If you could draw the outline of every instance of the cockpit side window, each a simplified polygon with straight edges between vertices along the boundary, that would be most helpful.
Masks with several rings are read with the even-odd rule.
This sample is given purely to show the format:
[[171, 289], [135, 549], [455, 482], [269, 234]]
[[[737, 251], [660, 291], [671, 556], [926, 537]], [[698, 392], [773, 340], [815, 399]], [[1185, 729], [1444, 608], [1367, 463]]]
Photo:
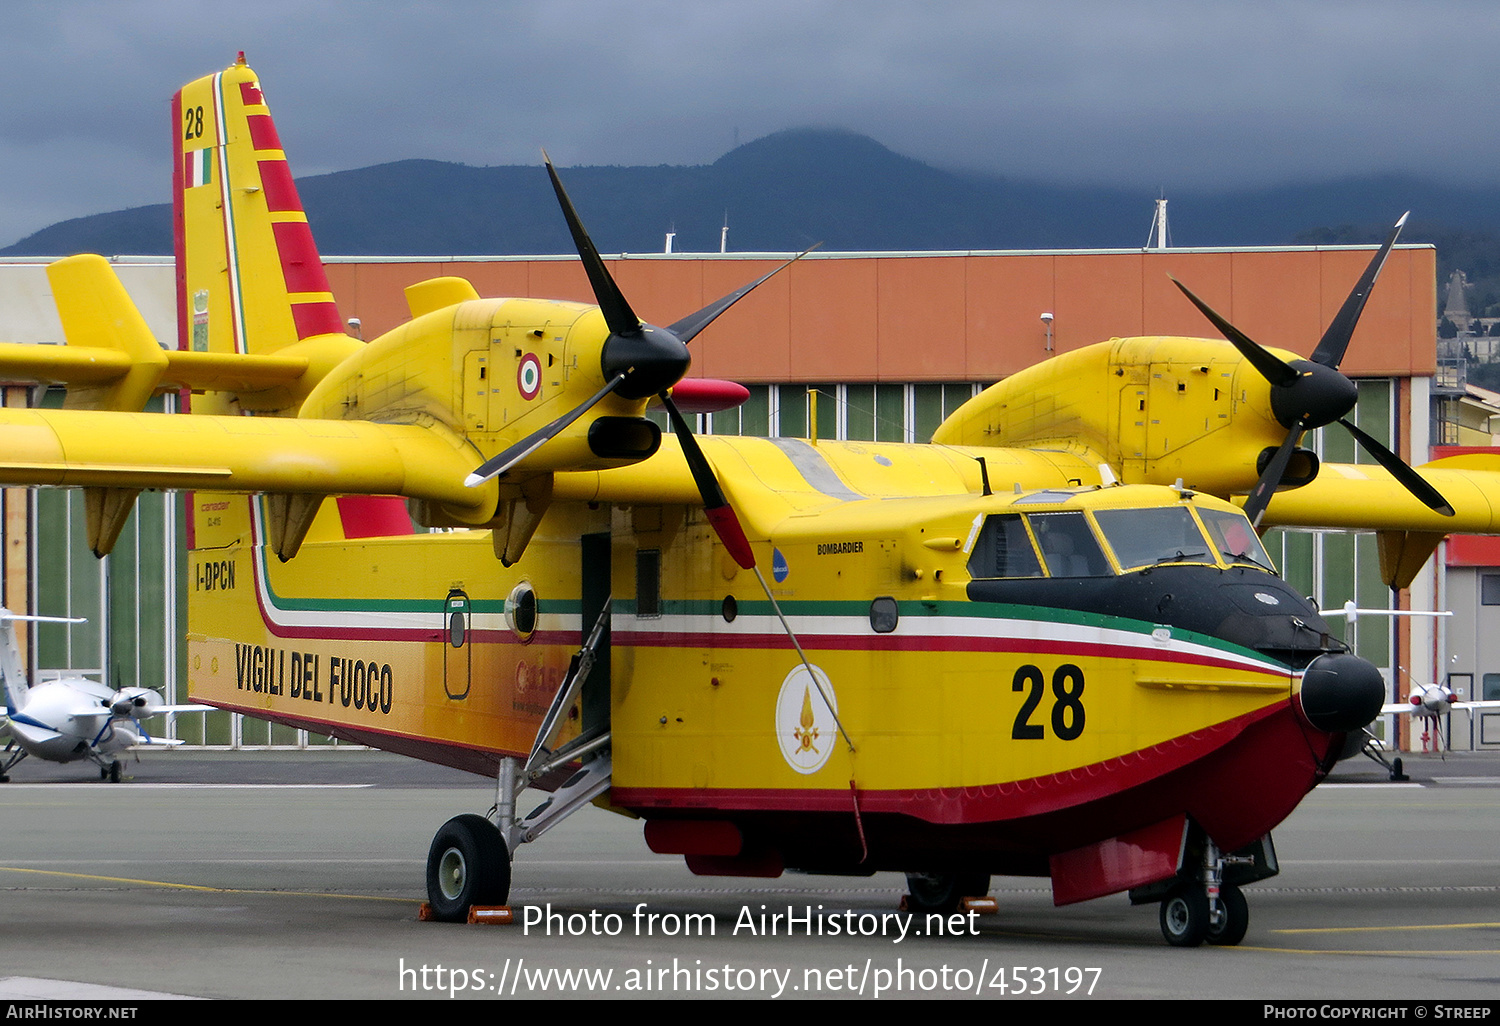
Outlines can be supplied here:
[[1210, 563], [1215, 561], [1207, 540], [1188, 509], [1180, 505], [1142, 509], [1099, 510], [1095, 516], [1122, 569], [1133, 569], [1163, 563]]
[[968, 571], [972, 579], [983, 579], [1042, 576], [1041, 565], [1020, 516], [1016, 514], [998, 514], [988, 516], [972, 550], [968, 564]]
[[1222, 559], [1227, 563], [1246, 562], [1274, 572], [1274, 565], [1247, 518], [1240, 513], [1200, 508], [1198, 512]]
[[1111, 576], [1113, 572], [1090, 528], [1082, 512], [1028, 514], [1028, 520], [1040, 546], [1050, 575], [1054, 577], [1082, 577]]

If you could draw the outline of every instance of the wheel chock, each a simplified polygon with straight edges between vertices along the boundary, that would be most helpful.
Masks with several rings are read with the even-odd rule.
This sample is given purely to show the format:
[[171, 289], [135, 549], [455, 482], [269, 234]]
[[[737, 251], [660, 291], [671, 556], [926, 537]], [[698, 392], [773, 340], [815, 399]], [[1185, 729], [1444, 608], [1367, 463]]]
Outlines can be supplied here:
[[998, 914], [998, 902], [992, 897], [985, 896], [981, 897], [967, 897], [962, 899], [960, 903], [960, 909], [965, 912], [970, 912], [980, 915], [989, 915]]
[[467, 923], [474, 924], [509, 925], [513, 922], [513, 914], [510, 906], [471, 906], [468, 914]]

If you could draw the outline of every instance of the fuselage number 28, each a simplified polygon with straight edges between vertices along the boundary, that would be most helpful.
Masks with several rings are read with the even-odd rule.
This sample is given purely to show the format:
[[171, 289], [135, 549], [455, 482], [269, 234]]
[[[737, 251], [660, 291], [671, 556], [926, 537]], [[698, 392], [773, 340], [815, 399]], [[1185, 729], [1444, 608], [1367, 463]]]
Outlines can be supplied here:
[[[1085, 724], [1085, 711], [1082, 699], [1085, 681], [1083, 671], [1074, 664], [1063, 664], [1053, 672], [1051, 680], [1052, 702], [1050, 720], [1053, 734], [1059, 739], [1071, 741], [1082, 735]], [[1043, 671], [1037, 666], [1026, 664], [1018, 668], [1012, 681], [1012, 691], [1026, 694], [1013, 725], [1012, 738], [1020, 740], [1043, 739], [1046, 735], [1046, 726], [1030, 722], [1045, 698], [1046, 683]]]

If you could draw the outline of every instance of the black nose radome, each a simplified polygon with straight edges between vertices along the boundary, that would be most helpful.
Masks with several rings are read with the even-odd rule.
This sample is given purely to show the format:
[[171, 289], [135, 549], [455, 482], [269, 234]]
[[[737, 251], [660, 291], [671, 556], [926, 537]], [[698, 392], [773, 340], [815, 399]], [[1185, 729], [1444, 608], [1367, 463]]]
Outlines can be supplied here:
[[1331, 733], [1359, 730], [1375, 719], [1384, 703], [1385, 683], [1378, 669], [1368, 661], [1349, 653], [1328, 653], [1318, 657], [1308, 666], [1303, 678], [1300, 697], [1302, 715], [1310, 725], [1319, 730]]

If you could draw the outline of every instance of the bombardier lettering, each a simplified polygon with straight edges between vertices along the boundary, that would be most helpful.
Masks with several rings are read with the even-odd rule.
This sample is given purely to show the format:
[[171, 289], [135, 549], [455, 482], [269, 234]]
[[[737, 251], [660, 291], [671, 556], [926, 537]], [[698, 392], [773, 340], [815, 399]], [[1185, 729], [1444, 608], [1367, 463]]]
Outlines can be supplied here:
[[282, 650], [275, 647], [236, 644], [236, 687], [241, 690], [335, 705], [385, 714], [390, 714], [394, 696], [393, 673], [390, 664], [332, 656], [327, 659], [326, 691], [320, 654]]
[[855, 554], [863, 552], [863, 541], [847, 541], [846, 542], [824, 543], [817, 544], [817, 555], [844, 554]]

